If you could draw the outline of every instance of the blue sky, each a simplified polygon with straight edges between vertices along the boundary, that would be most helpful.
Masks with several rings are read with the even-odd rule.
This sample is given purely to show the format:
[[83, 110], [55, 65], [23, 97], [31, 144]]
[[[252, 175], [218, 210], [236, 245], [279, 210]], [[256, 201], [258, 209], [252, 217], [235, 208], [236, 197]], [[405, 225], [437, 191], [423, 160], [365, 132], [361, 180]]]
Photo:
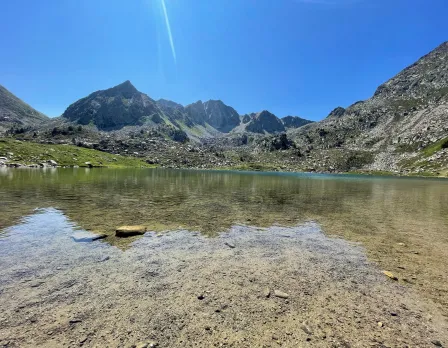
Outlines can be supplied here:
[[165, 12], [162, 0], [16, 0], [3, 2], [0, 14], [0, 83], [34, 107], [50, 116], [59, 116], [68, 105], [96, 90], [108, 88], [129, 79], [140, 90], [155, 99], [164, 98], [185, 104], [199, 100], [220, 99], [232, 106], [241, 114], [267, 109], [279, 116], [296, 115], [315, 120], [323, 119], [335, 106], [346, 106], [371, 96], [378, 85], [448, 39], [448, 0], [165, 0]]

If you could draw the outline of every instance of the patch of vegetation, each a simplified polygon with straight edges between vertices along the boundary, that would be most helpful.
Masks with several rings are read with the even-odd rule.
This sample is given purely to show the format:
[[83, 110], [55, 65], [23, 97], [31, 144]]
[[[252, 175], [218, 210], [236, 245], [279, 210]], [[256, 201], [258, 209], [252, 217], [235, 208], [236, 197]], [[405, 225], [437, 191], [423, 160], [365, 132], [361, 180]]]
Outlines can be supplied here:
[[366, 175], [371, 176], [397, 176], [397, 174], [393, 172], [387, 171], [374, 170], [372, 171], [354, 170], [355, 171], [350, 171], [346, 173], [349, 174]]
[[440, 140], [428, 146], [422, 150], [423, 153], [425, 157], [428, 157], [434, 154], [442, 149], [447, 148], [448, 148], [448, 137], [445, 138]]
[[229, 170], [250, 171], [279, 171], [279, 167], [273, 164], [261, 163], [244, 163], [244, 164], [233, 166], [235, 167], [227, 167], [225, 168], [221, 167], [215, 168], [220, 170], [224, 169]]
[[86, 167], [86, 162], [90, 162], [92, 166], [99, 167], [155, 167], [148, 164], [142, 159], [132, 157], [116, 155], [92, 149], [83, 148], [71, 145], [65, 145], [43, 144], [25, 141], [20, 141], [9, 138], [0, 138], [0, 156], [7, 156], [8, 153], [13, 153], [12, 159], [9, 161], [24, 164], [36, 164], [52, 160], [56, 161], [61, 166], [72, 166], [77, 165], [81, 167]]

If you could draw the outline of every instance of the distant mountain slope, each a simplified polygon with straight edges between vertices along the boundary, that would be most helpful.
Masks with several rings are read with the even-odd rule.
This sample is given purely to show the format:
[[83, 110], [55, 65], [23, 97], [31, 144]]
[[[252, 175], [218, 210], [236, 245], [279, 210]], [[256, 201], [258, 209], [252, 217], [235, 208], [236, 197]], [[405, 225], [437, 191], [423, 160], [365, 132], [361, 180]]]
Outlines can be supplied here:
[[4, 87], [0, 85], [0, 133], [5, 131], [13, 127], [19, 128], [21, 127], [34, 126], [40, 124], [49, 120], [49, 118], [36, 110], [14, 95]]
[[284, 132], [286, 129], [283, 123], [278, 117], [266, 110], [256, 113], [246, 114], [241, 117], [241, 126], [234, 131], [239, 132], [248, 132], [264, 134], [271, 134], [275, 133]]
[[280, 119], [286, 129], [293, 128], [298, 128], [310, 123], [313, 123], [313, 121], [307, 120], [297, 116], [287, 116]]

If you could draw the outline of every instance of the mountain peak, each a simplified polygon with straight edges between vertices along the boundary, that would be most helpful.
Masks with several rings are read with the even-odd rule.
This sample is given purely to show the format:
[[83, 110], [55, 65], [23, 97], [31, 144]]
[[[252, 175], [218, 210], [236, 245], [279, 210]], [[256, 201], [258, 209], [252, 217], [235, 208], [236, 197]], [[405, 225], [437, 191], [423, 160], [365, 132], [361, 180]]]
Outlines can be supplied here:
[[110, 96], [116, 96], [117, 94], [121, 94], [127, 99], [131, 98], [133, 94], [139, 93], [139, 92], [132, 84], [129, 80], [126, 80], [126, 81], [107, 90], [106, 90]]

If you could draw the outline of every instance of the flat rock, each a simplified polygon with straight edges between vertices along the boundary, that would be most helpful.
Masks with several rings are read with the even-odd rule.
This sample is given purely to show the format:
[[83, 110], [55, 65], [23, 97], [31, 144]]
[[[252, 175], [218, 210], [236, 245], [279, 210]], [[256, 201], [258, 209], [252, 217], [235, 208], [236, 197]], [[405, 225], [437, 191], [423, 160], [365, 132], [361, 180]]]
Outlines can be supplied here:
[[108, 236], [105, 234], [96, 234], [85, 231], [78, 231], [80, 232], [76, 232], [70, 237], [76, 242], [91, 242], [97, 240], [106, 238]]
[[144, 226], [140, 225], [137, 225], [133, 226], [121, 226], [116, 229], [116, 236], [119, 237], [128, 237], [138, 235], [143, 235], [146, 231], [148, 229]]
[[274, 296], [285, 299], [288, 299], [289, 297], [290, 296], [286, 293], [279, 290], [274, 290]]

